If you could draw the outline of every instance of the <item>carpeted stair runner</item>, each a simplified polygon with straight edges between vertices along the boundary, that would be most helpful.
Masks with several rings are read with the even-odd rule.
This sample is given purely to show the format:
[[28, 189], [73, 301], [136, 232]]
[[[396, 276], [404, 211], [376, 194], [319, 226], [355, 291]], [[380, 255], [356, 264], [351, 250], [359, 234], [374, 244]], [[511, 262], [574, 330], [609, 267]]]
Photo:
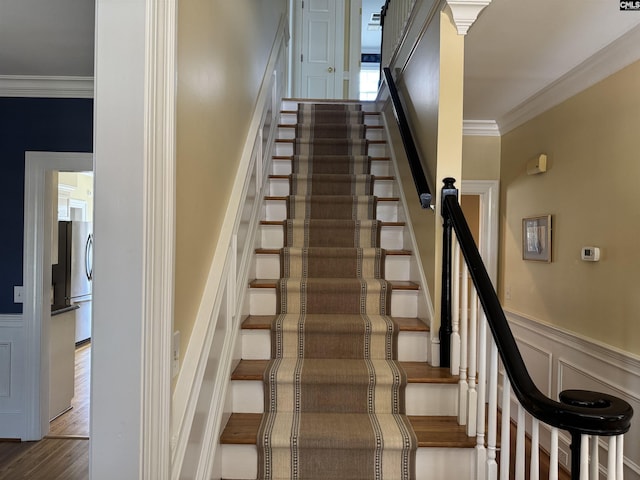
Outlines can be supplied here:
[[259, 465], [258, 478], [266, 480], [332, 480], [414, 479], [416, 437], [404, 413], [405, 373], [397, 361], [397, 326], [390, 316], [391, 285], [384, 279], [385, 252], [379, 247], [380, 223], [376, 219], [376, 200], [373, 194], [373, 179], [370, 175], [362, 112], [359, 105], [300, 104], [290, 187], [291, 194], [287, 199], [288, 219], [284, 222], [285, 246], [281, 251], [281, 278], [277, 281], [278, 314], [272, 324], [272, 358], [264, 374], [265, 410], [258, 437]]

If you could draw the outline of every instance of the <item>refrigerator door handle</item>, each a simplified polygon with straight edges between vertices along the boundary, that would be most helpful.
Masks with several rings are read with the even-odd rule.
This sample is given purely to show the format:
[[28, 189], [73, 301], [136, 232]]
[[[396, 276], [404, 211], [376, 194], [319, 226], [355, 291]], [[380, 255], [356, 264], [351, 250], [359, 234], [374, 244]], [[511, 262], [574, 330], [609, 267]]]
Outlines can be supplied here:
[[91, 261], [93, 244], [93, 235], [89, 234], [86, 241], [85, 250], [85, 274], [88, 280], [91, 281], [93, 276]]

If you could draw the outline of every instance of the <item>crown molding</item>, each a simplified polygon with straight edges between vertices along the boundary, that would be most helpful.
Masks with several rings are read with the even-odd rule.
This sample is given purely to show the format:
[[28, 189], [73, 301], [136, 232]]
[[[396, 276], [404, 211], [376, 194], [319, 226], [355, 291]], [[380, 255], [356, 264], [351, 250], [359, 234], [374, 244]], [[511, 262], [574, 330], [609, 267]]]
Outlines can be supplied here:
[[466, 35], [470, 27], [476, 20], [482, 10], [491, 3], [491, 0], [447, 0], [447, 3], [451, 9], [453, 15], [453, 19], [459, 35]]
[[640, 59], [640, 51], [637, 47], [640, 43], [640, 26], [637, 26], [592, 56], [560, 78], [531, 97], [506, 114], [497, 121], [500, 131], [503, 135], [562, 102], [599, 82], [609, 76]]
[[500, 130], [496, 121], [492, 120], [465, 120], [463, 123], [463, 135], [470, 136], [500, 136], [501, 134]]
[[94, 77], [52, 76], [24, 76], [0, 75], [0, 97], [20, 97], [43, 98], [94, 98]]

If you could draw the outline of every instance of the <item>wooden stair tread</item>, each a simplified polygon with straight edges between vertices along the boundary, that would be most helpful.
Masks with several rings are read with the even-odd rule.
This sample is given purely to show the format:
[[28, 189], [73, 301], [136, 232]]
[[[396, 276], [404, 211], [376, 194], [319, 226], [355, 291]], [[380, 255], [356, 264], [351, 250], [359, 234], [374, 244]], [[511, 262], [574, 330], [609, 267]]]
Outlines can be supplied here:
[[[385, 140], [367, 140], [367, 143], [371, 145], [383, 145], [387, 143], [387, 141]], [[274, 140], [277, 143], [291, 143], [291, 144], [295, 143], [296, 139], [284, 139], [278, 138]], [[365, 139], [361, 139], [359, 140], [363, 140]]]
[[[384, 249], [386, 255], [391, 256], [405, 256], [413, 254], [410, 250], [394, 250]], [[255, 253], [264, 255], [266, 254], [271, 255], [275, 255], [280, 253], [281, 249], [276, 248], [272, 249], [260, 248], [256, 248]]]
[[[376, 197], [377, 202], [395, 202], [399, 201], [399, 197]], [[288, 198], [288, 196], [264, 196], [265, 200], [278, 201], [286, 201]]]
[[[363, 111], [364, 116], [377, 116], [381, 115], [381, 112], [373, 111]], [[280, 110], [281, 115], [282, 114], [297, 114], [297, 110]], [[315, 102], [313, 103], [317, 103], [319, 102]]]
[[[456, 417], [440, 416], [407, 416], [416, 434], [419, 447], [462, 448], [475, 448], [476, 441], [475, 437], [467, 437], [464, 426], [458, 425]], [[220, 440], [222, 444], [251, 445], [256, 445], [258, 432], [262, 417], [262, 413], [232, 413], [221, 435]]]
[[[288, 179], [292, 176], [289, 174], [271, 174], [267, 177], [270, 179]], [[388, 176], [372, 175], [372, 176], [376, 181], [381, 180], [390, 181], [395, 180], [395, 176]]]
[[[388, 281], [391, 285], [393, 290], [416, 291], [420, 289], [418, 284], [414, 282], [410, 281]], [[275, 288], [278, 279], [255, 279], [249, 283], [251, 288]]]
[[[270, 330], [272, 321], [277, 315], [249, 315], [242, 323], [242, 329], [263, 330]], [[425, 322], [418, 318], [400, 317], [393, 317], [394, 321], [398, 324], [400, 331], [423, 332], [429, 332], [429, 327]]]
[[[438, 384], [456, 384], [460, 377], [451, 375], [448, 368], [434, 367], [423, 362], [400, 362], [407, 375], [407, 379], [408, 383]], [[233, 380], [261, 381], [269, 360], [241, 360], [233, 372], [231, 378]]]
[[[276, 126], [279, 128], [293, 128], [297, 127], [298, 124], [292, 123], [280, 123]], [[382, 125], [368, 125], [364, 124], [365, 129], [382, 129], [385, 127]]]
[[[293, 159], [293, 155], [274, 155], [273, 154], [272, 159], [277, 160], [291, 160]], [[386, 157], [377, 157], [369, 155], [370, 159], [373, 161], [390, 161], [390, 157], [384, 156]]]
[[[283, 225], [285, 220], [261, 220], [259, 225], [274, 225], [281, 226]], [[388, 222], [382, 221], [380, 226], [387, 227], [392, 226], [397, 227], [401, 227], [405, 226], [405, 222]]]

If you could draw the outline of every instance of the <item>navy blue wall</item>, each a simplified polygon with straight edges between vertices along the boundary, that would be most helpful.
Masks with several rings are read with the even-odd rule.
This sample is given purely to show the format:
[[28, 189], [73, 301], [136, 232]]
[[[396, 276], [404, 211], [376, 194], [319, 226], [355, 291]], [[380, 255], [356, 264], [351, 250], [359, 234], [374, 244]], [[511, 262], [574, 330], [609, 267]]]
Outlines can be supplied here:
[[93, 152], [93, 99], [0, 98], [0, 190], [3, 194], [2, 219], [0, 234], [0, 313], [22, 313], [22, 305], [13, 303], [13, 286], [23, 284], [24, 189], [25, 161], [25, 151], [48, 151]]

